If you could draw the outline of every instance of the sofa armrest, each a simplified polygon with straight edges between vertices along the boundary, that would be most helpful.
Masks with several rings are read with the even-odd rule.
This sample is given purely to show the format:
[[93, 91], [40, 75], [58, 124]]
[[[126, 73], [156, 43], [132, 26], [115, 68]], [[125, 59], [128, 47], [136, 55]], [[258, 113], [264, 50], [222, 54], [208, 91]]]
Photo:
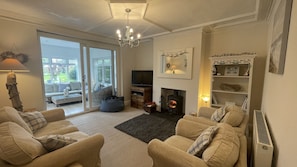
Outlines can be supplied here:
[[239, 135], [240, 145], [239, 155], [238, 160], [235, 165], [235, 167], [247, 167], [248, 163], [247, 162], [247, 139], [245, 135]]
[[183, 118], [187, 120], [193, 121], [198, 123], [205, 124], [209, 126], [214, 126], [219, 122], [213, 121], [210, 119], [203, 117], [198, 117], [189, 115], [185, 115]]
[[45, 119], [49, 122], [52, 122], [62, 120], [66, 119], [65, 118], [65, 113], [63, 109], [62, 108], [59, 108], [50, 110], [42, 111], [40, 112], [44, 115]]
[[203, 160], [199, 158], [189, 154], [168, 144], [157, 139], [154, 139], [149, 142], [148, 147], [148, 153], [153, 160], [153, 167], [203, 167], [207, 167], [207, 166]]
[[199, 111], [197, 116], [199, 117], [203, 117], [208, 118], [210, 119], [212, 115], [215, 111], [216, 109], [215, 108], [207, 107], [200, 107]]
[[84, 167], [80, 164], [78, 163], [74, 163], [67, 166], [68, 167]]
[[245, 114], [243, 119], [239, 126], [238, 127], [234, 127], [234, 128], [237, 133], [245, 135], [247, 131], [247, 128], [249, 120], [249, 116], [246, 114]]
[[86, 138], [56, 150], [43, 155], [35, 159], [30, 163], [24, 166], [27, 167], [34, 167], [38, 166], [47, 167], [52, 167], [54, 166], [59, 167], [70, 166], [74, 164], [80, 164], [81, 166], [92, 167], [101, 167], [100, 151], [104, 143], [104, 139], [102, 135], [100, 134], [96, 134]]
[[178, 135], [194, 140], [196, 140], [199, 135], [207, 128], [210, 126], [208, 125], [197, 122], [194, 122], [190, 120], [187, 120], [183, 118], [177, 122], [176, 129], [176, 135]]

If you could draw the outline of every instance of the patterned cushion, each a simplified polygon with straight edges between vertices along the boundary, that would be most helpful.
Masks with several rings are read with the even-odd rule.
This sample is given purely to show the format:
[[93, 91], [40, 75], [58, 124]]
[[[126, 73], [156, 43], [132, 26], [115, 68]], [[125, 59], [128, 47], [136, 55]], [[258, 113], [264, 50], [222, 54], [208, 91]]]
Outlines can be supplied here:
[[43, 147], [41, 143], [33, 139], [31, 134], [28, 132], [23, 128], [17, 124], [13, 122], [5, 122], [0, 124], [0, 155], [1, 159], [13, 165], [17, 166], [26, 164], [30, 162], [37, 157], [46, 153], [48, 152], [43, 148]]
[[38, 129], [39, 129], [47, 125], [47, 122], [42, 113], [41, 113], [37, 111], [33, 112], [19, 112], [19, 113], [23, 119], [28, 125], [34, 134]]
[[225, 116], [226, 112], [225, 107], [226, 109], [225, 105], [224, 107], [222, 107], [218, 109], [217, 108], [213, 114], [212, 113], [211, 120], [214, 121], [218, 122]]
[[49, 151], [53, 151], [57, 149], [61, 148], [72, 143], [76, 142], [78, 140], [72, 139], [72, 138], [61, 135], [46, 135], [48, 136], [43, 136], [35, 139], [39, 141], [44, 147], [46, 149]]
[[217, 126], [211, 126], [209, 127], [203, 131], [200, 135], [190, 147], [187, 151], [189, 153], [198, 157], [201, 157], [203, 152], [211, 142], [213, 137], [215, 134], [218, 128]]

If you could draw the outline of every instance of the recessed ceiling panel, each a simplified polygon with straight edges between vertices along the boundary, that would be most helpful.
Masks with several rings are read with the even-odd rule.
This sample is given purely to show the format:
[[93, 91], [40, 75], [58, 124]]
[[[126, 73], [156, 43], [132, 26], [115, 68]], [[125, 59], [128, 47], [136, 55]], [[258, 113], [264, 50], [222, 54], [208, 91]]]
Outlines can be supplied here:
[[176, 0], [154, 0], [149, 3], [146, 15], [145, 14], [145, 19], [151, 20], [158, 24], [173, 30], [202, 24], [209, 23], [227, 18], [245, 14], [255, 12], [256, 8], [256, 0], [190, 0], [186, 1]]
[[[0, 17], [13, 18], [20, 20], [27, 21], [31, 23], [41, 23], [47, 26], [56, 25], [78, 30], [85, 32], [96, 33], [96, 34], [114, 38], [116, 29], [125, 27], [127, 23], [127, 15], [124, 9], [129, 8], [132, 10], [129, 16], [129, 23], [135, 30], [135, 32], [140, 32], [144, 38], [153, 36], [165, 33], [204, 26], [217, 26], [225, 24], [232, 24], [232, 22], [240, 22], [256, 20], [258, 12], [257, 7], [261, 2], [269, 0], [1, 0], [0, 11]], [[124, 2], [119, 4], [117, 2]]]
[[[116, 20], [110, 20], [104, 24], [98, 25], [98, 26], [89, 31], [93, 33], [103, 34], [108, 37], [113, 38], [117, 38], [116, 31], [118, 29], [122, 30], [123, 32], [126, 25], [126, 24], [125, 20], [120, 21]], [[142, 37], [150, 36], [153, 34], [158, 34], [166, 32], [161, 28], [144, 20], [132, 20], [130, 21], [130, 25], [134, 30], [135, 34], [140, 33]]]
[[128, 14], [126, 10], [128, 9], [132, 10], [129, 13], [129, 19], [142, 19], [145, 13], [145, 12], [147, 5], [146, 3], [110, 3], [110, 6], [113, 18], [116, 19], [127, 19], [127, 14]]

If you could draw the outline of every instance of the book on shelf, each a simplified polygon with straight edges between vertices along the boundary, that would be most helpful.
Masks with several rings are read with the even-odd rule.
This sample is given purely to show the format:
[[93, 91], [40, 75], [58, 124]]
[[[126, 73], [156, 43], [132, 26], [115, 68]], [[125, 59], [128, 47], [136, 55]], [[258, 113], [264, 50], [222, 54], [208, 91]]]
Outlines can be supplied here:
[[218, 104], [218, 102], [214, 94], [212, 96], [212, 103], [214, 104]]
[[248, 101], [248, 97], [247, 96], [244, 100], [241, 108], [243, 108], [241, 109], [246, 111], [248, 107], [248, 103], [247, 105]]

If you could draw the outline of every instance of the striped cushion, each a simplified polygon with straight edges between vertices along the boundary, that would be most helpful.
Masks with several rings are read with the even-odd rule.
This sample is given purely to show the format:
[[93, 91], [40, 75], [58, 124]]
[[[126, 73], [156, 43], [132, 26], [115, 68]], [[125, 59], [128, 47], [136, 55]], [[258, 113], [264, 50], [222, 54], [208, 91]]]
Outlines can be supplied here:
[[38, 112], [39, 111], [35, 111], [33, 112], [19, 112], [19, 113], [24, 120], [28, 125], [34, 134], [38, 129], [39, 129], [47, 125], [47, 122], [42, 113]]
[[57, 149], [61, 148], [72, 143], [76, 142], [78, 140], [72, 139], [72, 138], [61, 135], [46, 135], [48, 136], [43, 136], [38, 138], [34, 138], [37, 140], [42, 144], [45, 149], [49, 151], [53, 151]]
[[[1, 159], [5, 161], [10, 163], [12, 165], [3, 165], [6, 166], [22, 166], [30, 162], [37, 157], [38, 157], [48, 152], [44, 149], [44, 148], [41, 143], [37, 141], [32, 138], [32, 134], [28, 132], [23, 128], [14, 122], [5, 122], [0, 124], [0, 155]], [[0, 161], [0, 167], [2, 163]]]
[[209, 127], [203, 131], [200, 135], [190, 147], [187, 151], [189, 153], [198, 157], [201, 157], [204, 151], [211, 142], [218, 128], [217, 126], [211, 126]]

